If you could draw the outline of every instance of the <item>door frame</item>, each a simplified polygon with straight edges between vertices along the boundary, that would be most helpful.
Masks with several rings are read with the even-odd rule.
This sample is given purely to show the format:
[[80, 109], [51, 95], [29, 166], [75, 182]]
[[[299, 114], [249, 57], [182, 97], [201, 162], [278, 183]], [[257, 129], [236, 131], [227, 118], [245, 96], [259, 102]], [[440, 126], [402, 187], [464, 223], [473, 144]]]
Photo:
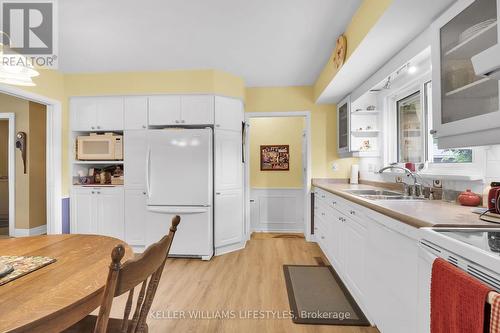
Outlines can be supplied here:
[[276, 112], [245, 112], [245, 119], [246, 126], [245, 141], [246, 145], [245, 150], [245, 228], [246, 239], [249, 240], [251, 235], [250, 228], [251, 223], [250, 218], [250, 151], [249, 147], [250, 139], [250, 131], [249, 120], [252, 118], [265, 118], [288, 117], [302, 117], [305, 119], [306, 151], [306, 165], [304, 166], [303, 175], [305, 175], [303, 183], [304, 199], [304, 234], [306, 241], [312, 241], [315, 239], [311, 234], [311, 198], [310, 194], [311, 190], [312, 169], [311, 140], [311, 111], [278, 111]]
[[[46, 106], [46, 192], [47, 218], [47, 234], [62, 234], [62, 166], [62, 105], [61, 101], [50, 98], [34, 93], [26, 91], [20, 88], [3, 84], [0, 84], [0, 93], [13, 96], [22, 99], [42, 104]], [[27, 234], [15, 235], [15, 228], [11, 231], [9, 222], [9, 232], [10, 236], [29, 236], [29, 229]], [[15, 219], [12, 224], [15, 226]], [[15, 148], [14, 150], [14, 159], [15, 157]]]
[[9, 220], [9, 236], [13, 236], [15, 232], [15, 134], [15, 113], [0, 113], [0, 120], [8, 120], [8, 185], [9, 201], [8, 205], [9, 213], [8, 212]]

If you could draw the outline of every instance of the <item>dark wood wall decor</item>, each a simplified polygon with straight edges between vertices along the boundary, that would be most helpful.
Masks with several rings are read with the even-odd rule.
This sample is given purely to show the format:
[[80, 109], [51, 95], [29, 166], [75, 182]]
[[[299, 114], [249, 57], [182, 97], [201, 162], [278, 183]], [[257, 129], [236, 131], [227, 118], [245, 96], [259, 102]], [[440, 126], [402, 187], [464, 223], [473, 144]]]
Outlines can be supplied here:
[[289, 171], [289, 145], [260, 145], [260, 167], [261, 171]]

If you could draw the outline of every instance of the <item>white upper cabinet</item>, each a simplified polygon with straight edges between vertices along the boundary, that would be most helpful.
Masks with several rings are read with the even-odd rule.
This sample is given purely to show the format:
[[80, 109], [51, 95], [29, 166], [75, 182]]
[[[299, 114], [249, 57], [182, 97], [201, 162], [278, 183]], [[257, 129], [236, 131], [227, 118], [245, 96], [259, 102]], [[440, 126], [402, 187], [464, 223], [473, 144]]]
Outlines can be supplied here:
[[153, 96], [149, 97], [149, 125], [158, 126], [179, 125], [181, 118], [181, 96], [173, 95], [169, 95], [167, 96]]
[[471, 58], [498, 43], [499, 30], [498, 25], [498, 0], [463, 0], [457, 2], [436, 21], [433, 26], [432, 64], [433, 72], [433, 99], [432, 103], [433, 111], [433, 128], [431, 132], [437, 138], [440, 147], [462, 147], [500, 143], [500, 138], [497, 134], [500, 128], [499, 81], [475, 74]]
[[127, 130], [142, 129], [146, 129], [148, 124], [148, 98], [144, 96], [128, 96], [124, 98], [124, 129]]
[[123, 130], [124, 124], [124, 112], [123, 97], [80, 97], [71, 99], [71, 107], [72, 129], [76, 131], [95, 131], [118, 130]]
[[238, 131], [242, 131], [242, 123], [244, 120], [244, 113], [243, 106], [241, 101], [237, 99], [215, 96], [215, 129], [221, 129]]
[[337, 125], [338, 145], [337, 149], [339, 154], [344, 155], [348, 154], [350, 151], [350, 98], [348, 97], [340, 102], [337, 107]]
[[206, 95], [186, 95], [181, 97], [181, 123], [185, 125], [214, 124], [214, 96]]
[[149, 97], [149, 124], [153, 126], [191, 125], [198, 125], [213, 124], [214, 120], [214, 97], [209, 95], [169, 95], [167, 96], [153, 96]]

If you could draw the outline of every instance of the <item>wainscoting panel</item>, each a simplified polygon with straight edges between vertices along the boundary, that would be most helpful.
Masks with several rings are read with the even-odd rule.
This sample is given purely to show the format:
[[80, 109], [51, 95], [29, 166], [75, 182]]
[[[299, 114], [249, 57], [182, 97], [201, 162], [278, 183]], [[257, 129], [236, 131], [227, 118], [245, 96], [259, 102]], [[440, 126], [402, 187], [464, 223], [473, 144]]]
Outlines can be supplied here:
[[251, 202], [250, 207], [251, 227], [253, 231], [282, 232], [303, 232], [304, 228], [304, 205], [305, 205], [303, 188], [268, 188], [264, 189], [258, 188], [251, 189], [250, 198]]

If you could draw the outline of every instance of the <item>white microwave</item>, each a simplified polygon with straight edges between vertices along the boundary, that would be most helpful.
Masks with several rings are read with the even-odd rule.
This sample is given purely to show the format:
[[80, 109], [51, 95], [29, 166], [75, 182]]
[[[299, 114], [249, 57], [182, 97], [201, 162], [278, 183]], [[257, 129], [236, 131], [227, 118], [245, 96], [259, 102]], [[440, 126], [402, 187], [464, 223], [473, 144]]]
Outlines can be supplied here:
[[77, 160], [123, 160], [123, 137], [120, 135], [116, 135], [112, 133], [99, 134], [95, 133], [91, 133], [90, 135], [82, 136], [77, 136], [76, 156]]

